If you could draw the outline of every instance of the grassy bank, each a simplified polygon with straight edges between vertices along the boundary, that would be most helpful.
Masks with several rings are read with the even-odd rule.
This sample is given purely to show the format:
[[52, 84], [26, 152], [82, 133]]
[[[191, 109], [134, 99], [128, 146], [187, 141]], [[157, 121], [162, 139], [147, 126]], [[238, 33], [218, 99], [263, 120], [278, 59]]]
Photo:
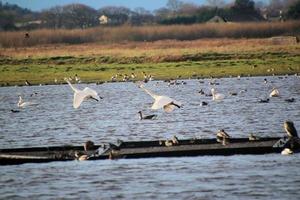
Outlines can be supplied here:
[[[82, 81], [89, 82], [108, 81], [114, 74], [128, 74], [135, 73], [140, 81], [143, 77], [142, 72], [153, 75], [157, 79], [166, 79], [175, 78], [179, 76], [183, 78], [208, 77], [212, 76], [217, 77], [234, 76], [241, 75], [248, 76], [280, 74], [291, 74], [300, 73], [300, 47], [298, 44], [292, 45], [275, 45], [268, 39], [241, 39], [237, 40], [227, 39], [205, 39], [207, 40], [185, 41], [176, 41], [140, 42], [130, 42], [118, 44], [97, 44], [44, 46], [25, 48], [2, 48], [0, 60], [0, 85], [7, 85], [24, 84], [26, 80], [34, 84], [54, 84], [54, 78], [62, 83], [64, 77], [72, 77], [76, 74], [81, 77]], [[122, 80], [121, 76], [118, 80]]]

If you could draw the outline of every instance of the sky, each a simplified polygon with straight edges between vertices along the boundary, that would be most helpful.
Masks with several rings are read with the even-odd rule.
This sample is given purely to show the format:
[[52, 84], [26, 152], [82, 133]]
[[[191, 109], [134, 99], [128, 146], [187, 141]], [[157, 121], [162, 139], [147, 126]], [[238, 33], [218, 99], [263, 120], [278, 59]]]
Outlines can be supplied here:
[[[43, 9], [47, 9], [54, 6], [59, 5], [64, 5], [72, 3], [81, 3], [87, 5], [96, 9], [98, 9], [105, 6], [124, 6], [133, 9], [138, 7], [142, 7], [148, 10], [152, 11], [162, 7], [165, 7], [168, 0], [1, 0], [3, 4], [4, 3], [7, 2], [11, 4], [16, 4], [20, 6], [21, 7], [30, 9], [34, 11], [39, 11]], [[205, 0], [182, 0], [180, 1], [187, 2], [192, 2], [201, 5], [207, 1]]]
[[[81, 3], [89, 6], [95, 8], [93, 9], [98, 9], [105, 6], [123, 6], [132, 9], [139, 7], [142, 7], [148, 10], [153, 11], [155, 10], [166, 6], [168, 0], [0, 0], [3, 3], [7, 2], [11, 4], [16, 4], [20, 6], [20, 7], [27, 8], [34, 11], [40, 11], [43, 9], [47, 9], [57, 5], [64, 5], [72, 3]], [[206, 3], [208, 1], [206, 0], [180, 0], [183, 2], [194, 3], [198, 5], [202, 5]], [[235, 0], [233, 0], [223, 0], [226, 2], [231, 2]], [[266, 0], [259, 0], [262, 1], [268, 1]]]

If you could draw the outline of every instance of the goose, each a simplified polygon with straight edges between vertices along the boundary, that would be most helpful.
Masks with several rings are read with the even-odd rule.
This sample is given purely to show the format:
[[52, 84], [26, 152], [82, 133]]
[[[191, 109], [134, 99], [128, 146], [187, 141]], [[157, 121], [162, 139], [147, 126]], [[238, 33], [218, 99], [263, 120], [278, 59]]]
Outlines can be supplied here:
[[206, 93], [202, 90], [204, 89], [201, 89], [197, 92], [201, 95], [204, 95]]
[[214, 88], [211, 89], [211, 95], [212, 93], [213, 100], [221, 100], [225, 98], [225, 96], [223, 94], [219, 93], [218, 94]]
[[143, 116], [142, 111], [140, 111], [138, 112], [140, 116], [140, 120], [150, 119], [154, 119], [158, 116], [154, 114], [152, 115]]
[[273, 88], [269, 96], [272, 97], [278, 97], [279, 96], [279, 92], [278, 89], [274, 88]]
[[202, 101], [200, 105], [203, 106], [207, 106], [209, 104], [207, 102], [203, 101]]
[[262, 103], [269, 103], [269, 98], [265, 99], [261, 99], [257, 102]]
[[228, 141], [230, 137], [229, 134], [224, 131], [224, 129], [222, 129], [218, 131], [216, 135], [217, 139], [217, 142], [222, 142], [223, 146], [224, 144], [225, 146]]
[[92, 150], [96, 149], [95, 148], [94, 142], [91, 141], [89, 140], [85, 142], [84, 145], [84, 151], [87, 151], [85, 152]]
[[91, 89], [87, 87], [82, 90], [80, 90], [74, 87], [66, 77], [65, 80], [69, 85], [74, 92], [73, 105], [74, 108], [77, 109], [85, 99], [89, 99], [89, 98], [93, 99], [97, 101], [100, 101], [100, 98], [95, 90]]
[[17, 104], [18, 107], [20, 108], [24, 108], [28, 106], [35, 106], [39, 104], [32, 102], [24, 102], [22, 96], [19, 96], [19, 100]]
[[294, 137], [298, 137], [297, 131], [294, 126], [294, 123], [291, 121], [285, 121], [284, 124], [284, 130], [285, 130], [287, 135], [289, 135], [287, 136], [291, 138]]
[[290, 98], [288, 99], [283, 100], [290, 103], [291, 103], [295, 101], [295, 98]]
[[163, 109], [164, 111], [168, 113], [172, 112], [175, 108], [175, 107], [180, 108], [181, 108], [181, 103], [171, 98], [166, 96], [162, 96], [155, 94], [147, 89], [142, 85], [138, 86], [142, 89], [154, 99], [155, 101], [152, 106], [151, 109], [157, 110], [156, 109], [164, 108]]

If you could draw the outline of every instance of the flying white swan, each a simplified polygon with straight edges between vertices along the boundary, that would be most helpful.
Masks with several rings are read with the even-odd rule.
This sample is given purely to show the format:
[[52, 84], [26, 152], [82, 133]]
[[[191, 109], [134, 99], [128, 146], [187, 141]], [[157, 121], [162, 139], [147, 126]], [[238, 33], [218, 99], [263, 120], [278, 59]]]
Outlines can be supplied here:
[[25, 108], [27, 106], [34, 106], [38, 105], [38, 103], [30, 102], [24, 102], [23, 98], [19, 95], [19, 100], [17, 104], [18, 107], [21, 108]]
[[63, 79], [67, 82], [74, 92], [73, 105], [73, 106], [75, 109], [78, 108], [85, 99], [89, 99], [89, 98], [93, 99], [97, 101], [100, 101], [100, 98], [95, 90], [91, 89], [87, 87], [82, 90], [80, 90], [74, 87], [67, 78]]
[[174, 107], [180, 108], [181, 106], [181, 102], [179, 102], [171, 98], [166, 96], [162, 96], [155, 94], [147, 89], [142, 85], [139, 85], [139, 87], [145, 91], [147, 93], [153, 98], [154, 98], [155, 102], [153, 104], [151, 108], [152, 109], [156, 110], [157, 109], [163, 108], [165, 112], [169, 113], [173, 111], [176, 108]]
[[223, 94], [219, 93], [218, 94], [214, 88], [211, 89], [211, 95], [212, 93], [213, 100], [221, 100], [225, 98], [225, 96]]

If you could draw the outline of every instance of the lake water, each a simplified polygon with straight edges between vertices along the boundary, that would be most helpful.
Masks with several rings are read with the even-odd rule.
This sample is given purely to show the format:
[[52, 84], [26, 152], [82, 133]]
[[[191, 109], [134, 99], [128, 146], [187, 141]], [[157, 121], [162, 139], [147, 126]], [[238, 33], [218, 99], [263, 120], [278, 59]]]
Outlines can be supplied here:
[[[183, 103], [183, 107], [169, 114], [161, 110], [155, 111], [150, 110], [152, 98], [132, 83], [108, 83], [100, 85], [90, 84], [80, 84], [75, 86], [82, 89], [87, 86], [96, 90], [103, 99], [99, 102], [85, 101], [78, 110], [72, 108], [73, 93], [68, 85], [46, 86], [4, 87], [0, 88], [0, 148], [64, 145], [68, 144], [81, 145], [87, 140], [91, 140], [98, 144], [102, 142], [114, 142], [118, 139], [127, 140], [149, 140], [170, 138], [175, 134], [179, 139], [196, 138], [213, 138], [218, 129], [224, 129], [233, 137], [248, 137], [249, 132], [261, 137], [268, 136], [284, 136], [283, 122], [288, 119], [294, 122], [297, 130], [300, 130], [300, 78], [295, 76], [275, 77], [229, 78], [215, 79], [219, 85], [213, 86], [227, 97], [222, 101], [216, 102], [198, 92], [201, 88], [208, 94], [212, 86], [209, 79], [203, 79], [204, 83], [194, 80], [185, 80], [186, 84], [170, 86], [166, 83], [153, 81], [144, 86], [158, 94], [167, 95]], [[0, 199], [298, 199], [300, 195], [300, 155], [284, 156], [277, 154], [255, 156], [251, 155], [193, 157], [92, 161], [82, 162], [75, 161], [67, 162], [56, 162], [41, 164], [28, 164], [13, 166], [1, 166], [0, 191]], [[18, 95], [22, 95], [24, 100], [38, 103], [38, 105], [21, 109], [17, 108]], [[269, 103], [258, 103], [258, 100], [267, 98], [273, 86], [279, 88], [280, 96], [271, 98]], [[137, 113], [140, 109], [146, 114], [158, 114], [157, 120], [140, 120]], [[296, 99], [292, 104], [283, 100], [292, 97]], [[237, 96], [230, 96], [227, 92], [238, 92]], [[208, 106], [199, 106], [202, 101], [208, 102]], [[11, 109], [22, 110], [12, 114]], [[268, 84], [264, 84], [264, 78], [268, 80]]]

